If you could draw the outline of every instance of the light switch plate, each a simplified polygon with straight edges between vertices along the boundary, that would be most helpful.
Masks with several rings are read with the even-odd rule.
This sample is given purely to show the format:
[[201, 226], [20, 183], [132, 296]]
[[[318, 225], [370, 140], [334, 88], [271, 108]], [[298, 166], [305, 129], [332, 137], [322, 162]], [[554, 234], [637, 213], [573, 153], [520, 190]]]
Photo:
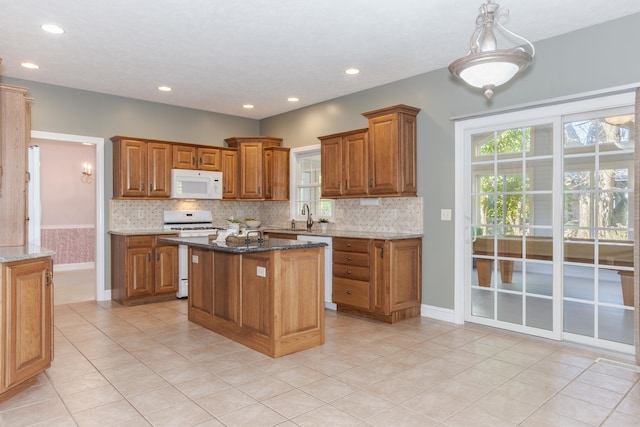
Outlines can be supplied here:
[[262, 277], [266, 277], [266, 268], [264, 267], [258, 266], [257, 269], [257, 273], [256, 271], [257, 276]]
[[197, 264], [199, 261], [199, 259], [197, 255], [192, 255], [192, 263]]
[[452, 213], [451, 209], [441, 209], [441, 220], [444, 221], [451, 221], [452, 219]]

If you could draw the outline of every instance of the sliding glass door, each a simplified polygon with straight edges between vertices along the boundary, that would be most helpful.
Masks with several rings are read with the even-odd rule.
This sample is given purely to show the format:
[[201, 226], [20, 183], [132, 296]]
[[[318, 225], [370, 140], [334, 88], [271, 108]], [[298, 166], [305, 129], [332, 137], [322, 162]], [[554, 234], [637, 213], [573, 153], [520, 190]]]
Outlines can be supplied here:
[[563, 113], [563, 108], [555, 106], [550, 114], [542, 114], [538, 110], [527, 119], [527, 112], [505, 115], [504, 122], [495, 116], [483, 123], [477, 118], [466, 128], [458, 125], [457, 132], [463, 132], [464, 150], [464, 230], [464, 320], [555, 339], [564, 339], [626, 351], [634, 346], [633, 251], [634, 236], [633, 223], [634, 137], [632, 133], [634, 121], [632, 102], [622, 105], [618, 97], [614, 106], [594, 108], [581, 110], [581, 106], [592, 107], [587, 103], [577, 103]]

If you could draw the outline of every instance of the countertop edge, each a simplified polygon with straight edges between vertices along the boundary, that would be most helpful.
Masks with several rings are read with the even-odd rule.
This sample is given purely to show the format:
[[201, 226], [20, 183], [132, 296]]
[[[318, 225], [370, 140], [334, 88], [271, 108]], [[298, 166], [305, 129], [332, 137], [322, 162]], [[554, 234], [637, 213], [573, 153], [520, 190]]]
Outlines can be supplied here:
[[21, 246], [0, 247], [0, 263], [6, 263], [47, 257], [55, 255], [55, 251], [34, 245], [25, 245]]
[[[345, 230], [330, 230], [325, 233], [313, 230], [309, 232], [303, 229], [288, 229], [266, 226], [259, 228], [259, 231], [276, 233], [297, 235], [304, 236], [334, 237], [355, 238], [390, 240], [399, 240], [415, 238], [424, 238], [423, 234], [415, 233], [376, 232]], [[156, 235], [177, 234], [177, 231], [173, 232], [161, 229], [121, 229], [119, 230], [111, 230], [107, 233], [114, 235], [130, 236], [137, 235]]]
[[213, 251], [241, 254], [248, 253], [288, 250], [302, 249], [327, 246], [327, 243], [315, 242], [310, 242], [294, 240], [278, 239], [269, 239], [260, 244], [256, 243], [246, 245], [228, 246], [214, 242], [209, 242], [207, 237], [172, 237], [170, 238], [161, 238], [160, 242], [196, 247]]

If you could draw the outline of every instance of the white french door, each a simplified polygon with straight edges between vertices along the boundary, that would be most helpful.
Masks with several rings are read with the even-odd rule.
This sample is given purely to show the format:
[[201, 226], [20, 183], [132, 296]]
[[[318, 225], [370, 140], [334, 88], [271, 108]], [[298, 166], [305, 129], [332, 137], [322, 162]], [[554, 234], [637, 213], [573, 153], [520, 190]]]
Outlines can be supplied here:
[[628, 352], [633, 352], [633, 273], [633, 170], [634, 154], [631, 131], [633, 122], [633, 96], [627, 94], [593, 100], [530, 110], [456, 123], [456, 141], [463, 152], [459, 177], [462, 181], [463, 224], [457, 224], [464, 236], [461, 253], [464, 271], [460, 276], [463, 282], [464, 320], [554, 339], [565, 339]]

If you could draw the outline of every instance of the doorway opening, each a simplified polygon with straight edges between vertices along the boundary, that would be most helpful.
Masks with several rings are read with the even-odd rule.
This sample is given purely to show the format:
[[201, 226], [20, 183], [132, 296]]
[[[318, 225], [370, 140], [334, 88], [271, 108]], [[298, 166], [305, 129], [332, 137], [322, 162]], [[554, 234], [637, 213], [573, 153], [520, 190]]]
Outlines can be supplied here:
[[[110, 299], [109, 292], [105, 291], [105, 276], [104, 235], [105, 231], [104, 208], [104, 138], [38, 131], [33, 130], [31, 134], [31, 145], [37, 145], [39, 141], [51, 141], [65, 143], [91, 145], [95, 151], [95, 164], [90, 167], [91, 179], [94, 183], [95, 188], [94, 241], [93, 253], [94, 267], [92, 272], [82, 271], [88, 269], [81, 264], [75, 266], [80, 268], [77, 272], [73, 270], [58, 272], [63, 280], [65, 275], [69, 275], [70, 284], [78, 280], [82, 281], [82, 274], [90, 274], [95, 281], [95, 300], [101, 301]], [[82, 173], [87, 171], [88, 165], [81, 164], [77, 171], [79, 183], [83, 177], [87, 181], [86, 174]], [[63, 195], [66, 190], [64, 188], [57, 190]], [[39, 228], [41, 224], [35, 224], [35, 229]]]

